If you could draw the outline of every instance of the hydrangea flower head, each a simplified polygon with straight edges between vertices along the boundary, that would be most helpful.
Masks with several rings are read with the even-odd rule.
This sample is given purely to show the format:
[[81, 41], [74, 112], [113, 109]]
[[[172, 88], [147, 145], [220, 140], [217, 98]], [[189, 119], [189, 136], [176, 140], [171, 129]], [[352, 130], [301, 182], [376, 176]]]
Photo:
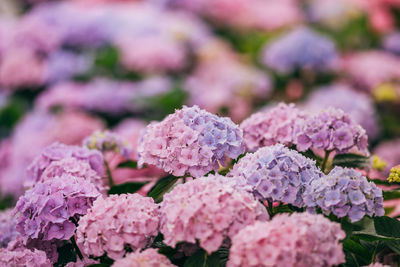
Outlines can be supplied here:
[[315, 71], [328, 70], [332, 69], [337, 58], [337, 52], [335, 48], [335, 45], [332, 40], [309, 29], [304, 27], [300, 27], [273, 41], [264, 49], [264, 53], [261, 60], [267, 66], [281, 73], [289, 73], [299, 69], [310, 69]]
[[368, 138], [364, 129], [352, 120], [349, 115], [345, 114], [342, 110], [329, 107], [329, 108], [309, 117], [302, 123], [296, 125], [295, 135], [296, 135], [295, 141], [297, 149], [300, 151], [305, 151], [309, 149], [321, 149], [327, 151], [334, 151], [337, 153], [346, 153], [353, 149], [367, 155], [369, 154], [367, 147], [368, 145]]
[[95, 200], [100, 194], [92, 183], [88, 180], [70, 175], [65, 174], [60, 177], [38, 182], [34, 187], [26, 191], [24, 195], [20, 197], [13, 212], [16, 216], [17, 224], [17, 231], [23, 236], [25, 240], [31, 239], [50, 240], [54, 239], [67, 240], [74, 234], [76, 227], [74, 223], [78, 220], [80, 216], [84, 215], [91, 206]]
[[368, 182], [367, 178], [357, 171], [352, 169], [336, 167], [323, 179], [314, 180], [311, 185], [305, 193], [305, 203], [311, 212], [317, 208], [321, 208], [324, 213], [328, 214], [332, 213], [340, 218], [348, 216], [351, 222], [360, 221], [365, 215], [372, 216], [383, 216], [385, 212], [383, 208], [383, 197], [382, 190], [376, 186], [373, 182]]
[[331, 266], [346, 262], [342, 249], [342, 245], [338, 242], [345, 237], [345, 233], [341, 229], [340, 224], [330, 221], [321, 215], [314, 215], [306, 213], [294, 213], [292, 214], [279, 214], [273, 218], [270, 222], [258, 222], [243, 229], [232, 239], [232, 245], [230, 249], [230, 254], [227, 266], [232, 267], [246, 266], [250, 267], [271, 266], [292, 266], [296, 267], [305, 266]]
[[157, 250], [152, 248], [150, 248], [141, 252], [137, 251], [129, 254], [124, 258], [116, 260], [112, 266], [113, 267], [146, 267], [150, 266], [165, 267], [172, 267], [176, 266], [172, 264], [166, 256], [159, 254]]
[[221, 118], [198, 108], [197, 106], [189, 107], [184, 106], [182, 110], [177, 110], [160, 122], [148, 125], [144, 134], [138, 147], [139, 159], [138, 163], [141, 165], [145, 163], [154, 165], [176, 176], [182, 176], [187, 173], [195, 177], [199, 177], [211, 171], [217, 169], [224, 164], [227, 159], [234, 159], [244, 152], [244, 148], [242, 140], [243, 134], [239, 127], [232, 122], [229, 118]]
[[261, 147], [273, 145], [279, 143], [284, 144], [289, 146], [294, 143], [294, 132], [295, 124], [306, 117], [306, 114], [297, 109], [294, 104], [289, 104], [281, 103], [277, 106], [268, 110], [259, 112], [252, 115], [241, 123], [240, 127], [243, 131], [243, 138], [248, 150], [253, 151]]
[[130, 148], [128, 143], [121, 138], [118, 134], [107, 131], [101, 132], [103, 131], [96, 131], [90, 136], [86, 138], [83, 142], [84, 146], [90, 149], [96, 149], [103, 152], [108, 151], [113, 151], [120, 154], [128, 159], [131, 152], [131, 148]]
[[52, 266], [51, 262], [46, 258], [45, 252], [36, 249], [32, 251], [26, 248], [15, 250], [11, 250], [4, 248], [0, 248], [0, 266], [26, 266], [45, 267]]
[[138, 194], [123, 194], [119, 195], [111, 195], [106, 198], [99, 198], [94, 202], [93, 206], [86, 216], [80, 219], [77, 231], [77, 243], [85, 254], [99, 257], [106, 253], [109, 258], [118, 259], [123, 257], [125, 253], [125, 248], [128, 247], [133, 251], [142, 249], [148, 247], [158, 233], [159, 227], [159, 210], [158, 205], [154, 203], [153, 199], [148, 197], [144, 197]]
[[313, 180], [322, 178], [323, 174], [316, 166], [314, 161], [305, 157], [296, 151], [288, 149], [281, 144], [261, 148], [254, 153], [248, 153], [236, 163], [228, 175], [229, 177], [243, 177], [251, 188], [251, 192], [260, 200], [264, 200], [279, 201], [291, 204], [298, 207], [304, 206], [303, 193]]
[[43, 172], [40, 178], [40, 181], [44, 181], [52, 179], [55, 177], [60, 177], [65, 174], [71, 175], [77, 177], [87, 180], [94, 184], [97, 190], [102, 194], [106, 194], [109, 187], [105, 184], [104, 177], [99, 176], [99, 174], [94, 170], [93, 170], [88, 162], [72, 157], [68, 157], [70, 158], [66, 158], [56, 161], [52, 161], [48, 166]]
[[16, 221], [14, 217], [12, 215], [12, 211], [13, 210], [9, 209], [4, 211], [0, 211], [0, 248], [5, 247], [7, 247], [8, 243], [16, 238], [19, 234], [16, 230]]
[[195, 243], [199, 241], [200, 247], [204, 248], [209, 254], [217, 250], [227, 238], [233, 237], [239, 230], [248, 225], [252, 224], [257, 220], [268, 220], [268, 215], [265, 208], [250, 194], [234, 187], [233, 178], [228, 178], [221, 176], [208, 175], [209, 176], [187, 182], [188, 183], [178, 185], [168, 193], [164, 195], [164, 198], [160, 205], [161, 217], [160, 231], [164, 236], [164, 242], [170, 246], [174, 246], [179, 242]]
[[43, 173], [50, 164], [55, 161], [59, 161], [66, 158], [75, 158], [79, 160], [83, 161], [89, 164], [91, 168], [101, 177], [105, 176], [104, 161], [103, 156], [99, 151], [95, 150], [90, 150], [84, 147], [76, 146], [72, 146], [59, 143], [54, 143], [44, 149], [40, 155], [35, 158], [27, 170], [27, 180], [25, 185], [29, 187], [33, 185], [40, 180]]

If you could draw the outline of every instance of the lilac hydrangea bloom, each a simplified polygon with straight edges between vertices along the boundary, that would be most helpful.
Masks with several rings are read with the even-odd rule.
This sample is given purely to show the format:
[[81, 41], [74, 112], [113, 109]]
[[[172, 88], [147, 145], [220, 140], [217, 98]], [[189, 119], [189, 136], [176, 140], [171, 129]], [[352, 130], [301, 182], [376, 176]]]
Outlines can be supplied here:
[[233, 177], [242, 177], [247, 180], [247, 184], [251, 186], [251, 190], [255, 196], [262, 200], [266, 200], [279, 201], [291, 204], [298, 207], [304, 207], [303, 193], [310, 185], [312, 181], [319, 179], [324, 175], [316, 166], [314, 161], [303, 156], [296, 151], [287, 148], [280, 144], [277, 145], [260, 148], [256, 153], [248, 153], [235, 164], [228, 176]]
[[94, 201], [100, 194], [92, 183], [85, 179], [66, 174], [62, 176], [36, 183], [34, 187], [26, 191], [24, 195], [20, 197], [13, 211], [16, 217], [17, 223], [17, 231], [21, 233], [25, 240], [33, 239], [48, 240], [56, 239], [67, 240], [74, 234], [76, 228], [75, 224], [78, 220], [80, 216], [86, 214], [87, 210], [91, 207]]
[[50, 262], [47, 258], [45, 252], [38, 250], [31, 250], [26, 248], [22, 248], [17, 250], [11, 250], [3, 248], [0, 248], [0, 266], [26, 266], [45, 267], [52, 266]]
[[1, 211], [0, 214], [0, 248], [5, 247], [7, 247], [8, 243], [16, 238], [19, 234], [16, 230], [16, 221], [14, 217], [12, 215], [12, 211], [10, 208], [9, 210]]
[[305, 204], [311, 212], [320, 207], [326, 215], [332, 213], [340, 218], [348, 216], [351, 222], [360, 221], [365, 215], [374, 216], [372, 215], [380, 216], [384, 215], [382, 190], [376, 186], [373, 182], [368, 182], [367, 178], [363, 176], [355, 170], [339, 167], [335, 167], [324, 179], [314, 180], [304, 193]]
[[305, 27], [299, 27], [267, 45], [264, 50], [261, 61], [267, 66], [281, 73], [289, 73], [304, 68], [316, 71], [324, 71], [329, 70], [334, 67], [334, 64], [337, 58], [337, 52], [335, 48], [335, 43], [327, 37], [321, 35]]
[[120, 154], [126, 158], [129, 158], [130, 152], [131, 154], [131, 149], [126, 141], [121, 138], [118, 134], [108, 131], [96, 131], [90, 136], [86, 138], [83, 142], [84, 146], [90, 149], [96, 149], [103, 152], [108, 151], [113, 151]]
[[175, 113], [168, 116], [161, 122], [148, 125], [142, 137], [138, 147], [139, 157], [139, 166], [145, 163], [154, 165], [176, 176], [182, 176], [187, 173], [195, 177], [199, 177], [211, 171], [219, 168], [219, 166], [224, 164], [227, 159], [234, 159], [244, 152], [243, 139], [243, 134], [239, 127], [232, 122], [229, 118], [221, 118], [198, 108], [197, 106], [189, 107], [184, 106], [181, 110], [176, 110]]
[[81, 161], [88, 163], [93, 170], [101, 177], [104, 177], [105, 173], [104, 164], [104, 160], [102, 155], [99, 151], [95, 150], [89, 150], [88, 148], [76, 146], [72, 146], [59, 143], [57, 142], [45, 148], [40, 155], [35, 158], [32, 163], [28, 166], [27, 171], [27, 180], [24, 186], [30, 187], [40, 180], [43, 173], [50, 165], [53, 162], [62, 160], [66, 158], [75, 158]]
[[357, 91], [353, 90], [350, 86], [342, 84], [336, 84], [317, 88], [310, 95], [305, 104], [306, 109], [312, 112], [318, 112], [323, 109], [330, 106], [336, 108], [342, 109], [346, 113], [357, 123], [361, 125], [367, 132], [369, 139], [375, 139], [379, 133], [379, 129], [376, 111], [372, 99], [367, 95]]
[[334, 151], [337, 153], [347, 153], [352, 149], [356, 149], [360, 152], [367, 155], [369, 154], [367, 147], [368, 145], [368, 138], [364, 129], [352, 120], [349, 115], [345, 114], [342, 110], [329, 107], [329, 108], [309, 117], [302, 123], [296, 125], [295, 135], [296, 137], [295, 142], [296, 146], [299, 151], [305, 151], [309, 149], [322, 149], [328, 151]]

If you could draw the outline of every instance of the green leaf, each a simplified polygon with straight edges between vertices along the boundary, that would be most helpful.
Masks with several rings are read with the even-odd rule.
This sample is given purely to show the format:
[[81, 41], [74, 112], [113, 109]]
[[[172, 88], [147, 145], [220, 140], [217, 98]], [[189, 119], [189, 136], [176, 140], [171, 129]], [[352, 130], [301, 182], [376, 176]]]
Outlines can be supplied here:
[[[353, 231], [353, 236], [355, 236], [363, 240], [370, 241], [391, 241], [400, 240], [400, 238], [396, 236], [384, 234], [381, 233], [387, 233], [384, 231], [388, 231], [383, 227], [387, 227], [387, 225], [381, 222], [382, 218], [387, 218], [391, 220], [396, 220], [385, 216], [381, 217], [376, 217], [373, 219], [366, 217], [360, 222], [359, 221], [356, 225], [362, 226], [362, 229], [361, 229], [357, 231]], [[377, 228], [377, 227], [379, 227], [379, 232]]]
[[214, 252], [213, 254], [209, 255], [208, 255], [206, 251], [202, 250], [198, 250], [198, 251], [188, 258], [185, 262], [184, 267], [220, 267], [220, 258], [218, 252]]
[[169, 191], [179, 178], [171, 175], [169, 175], [160, 179], [153, 187], [150, 191], [149, 190], [148, 196], [153, 198], [157, 203], [161, 201], [164, 194]]
[[129, 161], [120, 162], [122, 163], [118, 164], [117, 168], [128, 168], [137, 169], [138, 164], [136, 163], [138, 162], [134, 161], [128, 160]]
[[[308, 149], [308, 150], [304, 152], [299, 152], [306, 157], [310, 158], [316, 161], [317, 165], [320, 165], [323, 160], [323, 159], [315, 154], [312, 150]], [[295, 145], [294, 148], [292, 149], [295, 149]]]
[[274, 207], [273, 208], [274, 215], [276, 213], [293, 213], [293, 210], [288, 207], [290, 206], [286, 205], [282, 205]]
[[57, 251], [59, 256], [58, 259], [57, 264], [56, 262], [55, 266], [65, 266], [67, 263], [72, 262], [76, 262], [78, 257], [77, 256], [75, 252], [74, 246], [70, 243], [68, 243], [64, 242], [64, 245], [58, 248]]
[[383, 236], [391, 237], [400, 238], [400, 221], [397, 220], [386, 216], [381, 216], [383, 217], [378, 217], [374, 218], [374, 222], [376, 233]]
[[[347, 252], [353, 253], [354, 254], [358, 256], [362, 259], [365, 259], [365, 261], [369, 261], [367, 260], [372, 257], [370, 251], [359, 243], [351, 239], [346, 239], [343, 243], [343, 249]], [[368, 264], [368, 262], [365, 263]]]
[[129, 182], [131, 183], [126, 183], [112, 186], [108, 192], [108, 194], [119, 194], [130, 193], [134, 193], [140, 190], [147, 182], [138, 183], [134, 182]]
[[387, 200], [400, 199], [400, 190], [393, 190], [391, 191], [383, 191], [383, 197], [385, 201]]
[[334, 158], [332, 162], [333, 165], [336, 166], [346, 167], [355, 168], [360, 168], [362, 169], [367, 167], [370, 166], [370, 161], [369, 157], [364, 156], [356, 154], [337, 154]]

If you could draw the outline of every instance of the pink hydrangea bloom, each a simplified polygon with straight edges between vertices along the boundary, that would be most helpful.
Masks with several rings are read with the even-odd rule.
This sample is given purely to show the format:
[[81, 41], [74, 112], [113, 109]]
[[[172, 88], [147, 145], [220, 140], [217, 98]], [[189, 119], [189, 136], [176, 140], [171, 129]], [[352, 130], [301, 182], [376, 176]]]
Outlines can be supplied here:
[[393, 79], [400, 77], [400, 59], [393, 55], [387, 52], [375, 50], [360, 52], [344, 56], [343, 59], [343, 71], [350, 75], [353, 80], [358, 84], [362, 86], [367, 90], [370, 91], [382, 83], [389, 82]]
[[26, 115], [16, 126], [10, 138], [6, 141], [2, 141], [0, 156], [2, 158], [1, 153], [7, 154], [0, 164], [0, 189], [3, 194], [10, 194], [17, 197], [23, 192], [26, 175], [26, 168], [36, 156], [40, 154], [45, 147], [57, 141], [71, 145], [76, 144], [80, 144], [85, 137], [94, 131], [103, 128], [103, 123], [99, 120], [92, 117], [84, 113], [67, 111], [54, 114], [43, 112], [35, 111]]
[[174, 39], [159, 35], [155, 36], [148, 36], [122, 36], [116, 43], [121, 53], [121, 62], [127, 69], [140, 72], [151, 73], [165, 71], [175, 71], [183, 68], [186, 60], [186, 51], [184, 44]]
[[273, 145], [278, 143], [290, 146], [295, 143], [295, 134], [294, 130], [296, 124], [301, 123], [301, 121], [307, 117], [306, 113], [303, 112], [296, 108], [294, 104], [289, 104], [281, 103], [278, 105], [270, 109], [256, 113], [241, 123], [240, 127], [243, 131], [243, 137], [248, 150], [254, 151], [261, 147]]
[[321, 149], [327, 151], [334, 151], [337, 153], [346, 153], [352, 150], [358, 151], [366, 155], [370, 154], [367, 148], [368, 144], [368, 138], [364, 129], [358, 124], [353, 121], [348, 114], [346, 114], [341, 110], [330, 107], [309, 117], [303, 122], [296, 125], [295, 134], [295, 140], [296, 148], [300, 151], [305, 151], [309, 149]]
[[[59, 173], [65, 173], [72, 174], [76, 177], [81, 177], [85, 179], [89, 178], [93, 178], [93, 182], [99, 187], [99, 180], [105, 176], [104, 161], [102, 154], [96, 150], [90, 150], [84, 147], [74, 146], [70, 146], [59, 143], [54, 143], [43, 150], [41, 154], [36, 157], [27, 169], [27, 178], [25, 184], [28, 187], [34, 186], [37, 181], [39, 181], [47, 168], [51, 166], [52, 169], [48, 171], [44, 180]], [[89, 176], [87, 165], [80, 169], [83, 164], [75, 166], [73, 161], [69, 160], [63, 161], [63, 164], [58, 164], [50, 165], [54, 162], [64, 160], [70, 158], [74, 158], [77, 160], [82, 161], [90, 166], [90, 167], [97, 175], [90, 173]], [[67, 163], [69, 165], [63, 165]]]
[[51, 262], [47, 258], [45, 252], [38, 250], [30, 250], [26, 248], [22, 248], [17, 250], [11, 250], [4, 248], [0, 248], [0, 266], [26, 266], [45, 267], [52, 266]]
[[216, 251], [228, 238], [232, 238], [238, 231], [244, 227], [253, 223], [258, 220], [268, 220], [268, 215], [265, 208], [250, 194], [239, 189], [235, 189], [235, 183], [233, 179], [220, 176], [209, 175], [209, 176], [194, 180], [178, 185], [172, 190], [164, 196], [163, 200], [160, 205], [161, 217], [161, 225], [160, 230], [164, 237], [164, 242], [170, 246], [174, 246], [179, 242], [195, 243], [199, 240], [199, 245], [209, 253]]
[[148, 197], [144, 197], [138, 194], [122, 194], [120, 195], [111, 195], [106, 198], [101, 198], [97, 199], [88, 214], [80, 219], [77, 231], [77, 243], [85, 254], [97, 257], [102, 256], [105, 252], [111, 259], [120, 259], [126, 254], [125, 247], [129, 247], [133, 251], [142, 249], [148, 247], [158, 233], [159, 225], [159, 212], [158, 205], [154, 203], [153, 199]]
[[271, 78], [265, 73], [255, 68], [240, 61], [232, 49], [228, 47], [223, 43], [213, 39], [200, 46], [196, 52], [200, 56], [200, 61], [191, 75], [186, 80], [184, 84], [184, 89], [189, 93], [188, 104], [192, 105], [196, 105], [213, 113], [218, 113], [224, 108], [228, 109], [229, 116], [235, 121], [239, 121], [246, 117], [251, 112], [252, 106], [255, 102], [268, 98], [272, 91]]
[[138, 165], [147, 164], [154, 165], [176, 176], [181, 176], [188, 174], [195, 177], [199, 177], [213, 170], [215, 170], [228, 159], [234, 159], [244, 152], [244, 148], [242, 142], [242, 131], [228, 118], [221, 118], [198, 108], [197, 106], [189, 107], [184, 106], [181, 110], [176, 110], [175, 113], [168, 116], [161, 122], [148, 125], [143, 135], [140, 143], [138, 147], [139, 157]]
[[75, 224], [81, 216], [87, 213], [87, 211], [92, 205], [94, 201], [100, 194], [91, 182], [82, 178], [72, 176], [64, 173], [62, 176], [53, 178], [42, 182], [37, 182], [33, 188], [26, 191], [24, 195], [20, 197], [14, 209], [13, 213], [16, 217], [17, 223], [17, 231], [21, 233], [25, 241], [32, 239], [47, 240], [51, 240], [55, 239], [62, 240], [69, 240], [73, 235], [76, 228]]
[[229, 260], [227, 264], [228, 267], [243, 266], [251, 267], [252, 266], [292, 266], [296, 267], [305, 266], [328, 266], [337, 265], [345, 262], [345, 257], [342, 249], [342, 245], [338, 242], [345, 237], [345, 233], [341, 229], [340, 224], [332, 222], [320, 215], [313, 215], [306, 213], [295, 213], [291, 215], [287, 214], [280, 214], [276, 216], [269, 222], [258, 222], [243, 229], [232, 239], [232, 245], [230, 252]]
[[176, 266], [172, 264], [167, 257], [158, 253], [156, 249], [149, 248], [141, 252], [139, 251], [133, 253], [127, 254], [125, 258], [119, 259], [115, 261], [112, 267], [147, 267], [151, 266], [158, 267], [172, 267]]

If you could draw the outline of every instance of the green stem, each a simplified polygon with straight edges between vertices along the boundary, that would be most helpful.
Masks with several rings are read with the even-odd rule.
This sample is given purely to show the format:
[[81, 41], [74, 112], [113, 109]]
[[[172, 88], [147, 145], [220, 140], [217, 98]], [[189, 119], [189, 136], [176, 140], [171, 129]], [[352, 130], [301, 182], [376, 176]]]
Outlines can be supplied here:
[[266, 202], [268, 202], [267, 209], [268, 213], [269, 213], [271, 219], [274, 215], [273, 208], [273, 202], [269, 200]]
[[322, 162], [321, 166], [321, 170], [325, 173], [326, 169], [326, 165], [328, 161], [330, 153], [333, 151], [331, 150], [329, 150], [325, 152], [325, 156]]
[[106, 170], [106, 172], [110, 187], [114, 186], [114, 183], [112, 177], [111, 171], [107, 162], [104, 159], [104, 163]]
[[76, 252], [78, 256], [82, 261], [83, 257], [83, 256], [79, 248], [76, 243], [75, 238], [73, 235], [70, 240], [71, 240], [72, 244], [73, 245]]

